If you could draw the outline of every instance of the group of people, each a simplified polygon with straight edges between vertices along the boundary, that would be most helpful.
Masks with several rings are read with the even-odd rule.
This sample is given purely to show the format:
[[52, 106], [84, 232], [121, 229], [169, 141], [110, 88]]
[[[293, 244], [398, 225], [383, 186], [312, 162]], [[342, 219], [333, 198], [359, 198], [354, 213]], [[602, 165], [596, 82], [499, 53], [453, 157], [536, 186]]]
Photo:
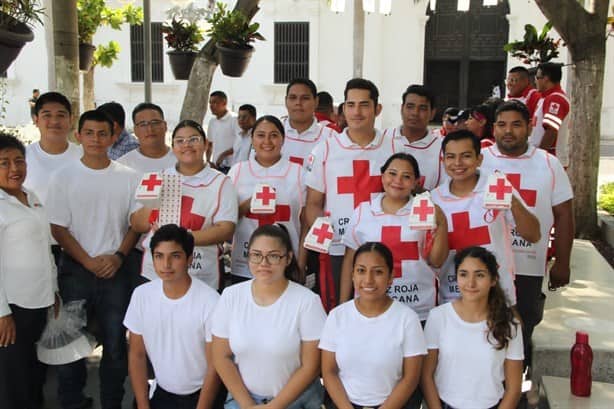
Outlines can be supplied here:
[[[515, 408], [519, 399], [523, 368], [531, 363], [531, 335], [543, 309], [542, 285], [551, 230], [554, 226], [554, 262], [548, 277], [551, 289], [567, 285], [573, 229], [571, 185], [559, 159], [531, 142], [536, 120], [545, 143], [556, 147], [557, 137], [553, 116], [564, 111], [559, 102], [538, 101], [534, 116], [513, 89], [518, 69], [511, 70], [508, 80], [511, 96], [492, 113], [492, 143], [486, 147], [457, 110], [446, 111], [457, 129], [428, 129], [435, 114], [435, 97], [425, 85], [410, 85], [402, 95], [401, 125], [383, 130], [374, 127], [381, 108], [378, 89], [372, 82], [358, 77], [346, 83], [342, 111], [345, 124], [331, 120], [332, 104], [316, 115], [320, 95], [311, 79], [293, 79], [286, 88], [287, 117], [257, 116], [254, 105], [241, 105], [237, 119], [227, 108], [227, 96], [218, 90], [209, 96], [213, 119], [207, 134], [198, 122], [183, 119], [172, 131], [172, 146], [166, 146], [167, 124], [160, 106], [141, 102], [131, 113], [136, 139], [126, 131], [124, 109], [111, 101], [79, 116], [75, 145], [67, 139], [73, 123], [70, 102], [54, 91], [39, 95], [33, 113], [41, 140], [25, 147], [13, 135], [0, 134], [0, 403], [8, 408], [40, 408], [45, 370], [36, 358], [35, 345], [45, 327], [48, 306], [83, 299], [104, 353], [100, 365], [100, 399], [103, 409], [120, 408], [128, 373], [138, 408], [319, 408], [324, 401], [339, 408], [375, 407], [418, 408], [424, 399], [430, 408]], [[162, 224], [160, 210], [136, 200], [135, 192], [148, 171], [181, 178], [179, 224]], [[63, 409], [90, 408], [93, 400], [83, 394], [86, 378], [85, 360], [57, 366], [59, 399]], [[510, 208], [501, 210], [483, 208], [489, 178], [496, 171], [504, 173], [514, 189]], [[415, 195], [428, 190], [435, 207], [435, 226], [429, 230], [412, 230], [408, 222]], [[334, 232], [328, 253], [309, 252], [302, 245], [310, 228], [319, 217], [328, 217]], [[252, 212], [251, 199], [256, 185], [272, 186], [276, 195], [275, 213]], [[549, 64], [537, 69], [538, 84], [561, 81]], [[221, 251], [232, 242], [230, 270], [226, 275]]]

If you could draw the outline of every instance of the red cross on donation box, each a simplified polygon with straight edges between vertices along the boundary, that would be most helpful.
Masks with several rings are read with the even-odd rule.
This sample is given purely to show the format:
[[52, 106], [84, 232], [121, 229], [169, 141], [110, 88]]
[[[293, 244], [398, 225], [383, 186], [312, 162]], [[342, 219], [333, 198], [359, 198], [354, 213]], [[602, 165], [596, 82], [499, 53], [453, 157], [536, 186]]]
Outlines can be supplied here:
[[250, 212], [256, 214], [272, 214], [276, 212], [276, 193], [275, 188], [266, 184], [257, 184], [252, 195], [250, 205]]
[[334, 236], [333, 229], [329, 217], [324, 216], [317, 218], [311, 227], [304, 240], [304, 247], [311, 250], [322, 253], [327, 253]]
[[511, 208], [512, 195], [513, 189], [512, 185], [501, 172], [495, 172], [488, 177], [487, 188], [484, 194], [484, 207], [488, 209], [507, 209]]
[[435, 211], [435, 207], [431, 200], [429, 192], [425, 192], [415, 196], [412, 202], [411, 211], [409, 217], [409, 227], [413, 230], [430, 230], [436, 228]]

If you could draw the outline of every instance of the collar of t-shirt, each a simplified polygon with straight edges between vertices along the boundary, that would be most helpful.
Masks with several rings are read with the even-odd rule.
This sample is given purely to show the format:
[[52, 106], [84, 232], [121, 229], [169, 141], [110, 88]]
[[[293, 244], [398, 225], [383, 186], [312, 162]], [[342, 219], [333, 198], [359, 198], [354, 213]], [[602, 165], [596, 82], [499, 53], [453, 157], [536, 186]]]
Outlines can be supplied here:
[[[488, 183], [488, 174], [478, 172], [479, 177], [475, 187], [474, 187], [472, 191], [473, 194], [479, 194], [485, 191], [486, 184]], [[464, 199], [467, 197], [459, 197], [454, 194], [450, 191], [450, 186], [452, 182], [451, 179], [448, 183], [444, 183], [438, 187], [440, 193], [442, 197], [450, 199]]]
[[407, 139], [402, 133], [402, 124], [394, 130], [395, 133], [393, 137], [401, 139], [405, 146], [414, 147], [418, 147], [422, 148], [427, 146], [431, 144], [438, 136], [435, 134], [435, 130], [427, 130], [426, 134], [421, 138], [417, 140], [410, 142]]
[[216, 121], [224, 122], [232, 118], [232, 112], [229, 110], [227, 110], [225, 115], [220, 118], [217, 118], [217, 116], [213, 116], [212, 120], [218, 120]]
[[549, 95], [555, 93], [560, 93], [564, 94], [564, 92], [560, 86], [560, 84], [556, 84], [551, 88], [542, 92], [542, 94], [541, 92], [542, 98], [546, 98]]
[[362, 146], [356, 143], [349, 137], [348, 132], [347, 126], [339, 135], [339, 140], [342, 146], [348, 148], [372, 149], [381, 145], [383, 137], [383, 133], [378, 129], [374, 128], [375, 135], [371, 142], [364, 146]]
[[[374, 215], [381, 215], [385, 214], [382, 203], [386, 193], [379, 193], [371, 202], [371, 208]], [[394, 214], [397, 215], [408, 215], [411, 211], [411, 209], [413, 198], [412, 196], [409, 201]]]
[[494, 144], [490, 146], [485, 149], [490, 150], [492, 154], [497, 157], [503, 157], [513, 159], [527, 158], [532, 156], [534, 152], [537, 148], [534, 146], [529, 144], [527, 150], [522, 154], [518, 156], [513, 157], [502, 153], [501, 152], [496, 144]]
[[207, 185], [217, 176], [219, 172], [214, 170], [206, 163], [204, 168], [199, 172], [193, 175], [188, 176], [180, 174], [175, 167], [170, 168], [166, 171], [170, 173], [168, 174], [182, 175], [182, 182], [191, 185], [198, 185], [202, 184]]
[[[26, 194], [26, 197], [29, 207], [35, 208], [36, 207], [42, 207], [42, 205], [34, 193], [22, 186], [21, 191]], [[0, 188], [0, 200], [4, 200], [11, 201], [15, 202], [16, 204], [23, 205], [15, 196], [9, 194], [4, 190]]]
[[255, 157], [249, 157], [249, 164], [251, 173], [257, 176], [279, 176], [284, 174], [285, 168], [289, 165], [289, 161], [282, 156], [276, 163], [268, 167], [263, 166], [256, 161]]
[[299, 133], [296, 129], [291, 126], [289, 117], [284, 120], [284, 126], [286, 135], [290, 134], [295, 137], [303, 135], [308, 135], [315, 134], [320, 131], [320, 126], [315, 116], [311, 125], [306, 130], [301, 133]]

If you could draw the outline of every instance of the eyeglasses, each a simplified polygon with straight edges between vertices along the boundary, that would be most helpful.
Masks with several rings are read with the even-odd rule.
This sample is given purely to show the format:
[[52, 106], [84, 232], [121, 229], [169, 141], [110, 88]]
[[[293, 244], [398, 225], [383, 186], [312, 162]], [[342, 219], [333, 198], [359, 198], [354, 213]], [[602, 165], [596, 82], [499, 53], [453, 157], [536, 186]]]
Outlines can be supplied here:
[[141, 129], [145, 129], [150, 126], [153, 128], [158, 128], [163, 125], [166, 122], [162, 120], [153, 120], [149, 121], [142, 121], [136, 124], [135, 126]]
[[192, 146], [199, 143], [202, 139], [202, 137], [200, 136], [195, 135], [190, 137], [184, 138], [181, 137], [173, 139], [173, 145], [182, 146], [186, 145], [191, 146]]
[[271, 253], [264, 255], [262, 253], [248, 252], [248, 261], [253, 264], [261, 264], [264, 259], [266, 259], [267, 263], [271, 265], [279, 265], [282, 259], [287, 256], [287, 254], [283, 254]]

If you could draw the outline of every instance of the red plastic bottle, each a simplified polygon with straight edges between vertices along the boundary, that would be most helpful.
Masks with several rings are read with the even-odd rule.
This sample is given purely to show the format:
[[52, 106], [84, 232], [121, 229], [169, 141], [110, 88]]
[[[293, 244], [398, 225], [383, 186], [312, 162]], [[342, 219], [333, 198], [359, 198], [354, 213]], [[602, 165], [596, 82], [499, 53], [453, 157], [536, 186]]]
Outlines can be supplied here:
[[583, 397], [590, 396], [591, 392], [592, 375], [591, 374], [593, 355], [592, 350], [588, 342], [589, 338], [587, 333], [578, 331], [576, 334], [576, 341], [571, 350], [571, 391], [573, 395]]

